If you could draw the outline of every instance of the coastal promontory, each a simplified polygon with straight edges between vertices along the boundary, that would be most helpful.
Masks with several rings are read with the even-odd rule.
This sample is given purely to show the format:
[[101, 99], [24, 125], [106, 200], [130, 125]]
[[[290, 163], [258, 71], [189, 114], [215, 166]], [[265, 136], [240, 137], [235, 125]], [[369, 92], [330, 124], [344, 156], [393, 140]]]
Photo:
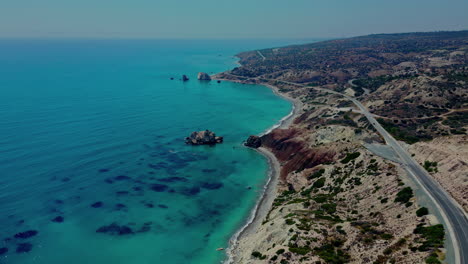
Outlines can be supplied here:
[[244, 144], [245, 146], [253, 148], [259, 148], [261, 145], [262, 144], [261, 139], [259, 136], [251, 135]]

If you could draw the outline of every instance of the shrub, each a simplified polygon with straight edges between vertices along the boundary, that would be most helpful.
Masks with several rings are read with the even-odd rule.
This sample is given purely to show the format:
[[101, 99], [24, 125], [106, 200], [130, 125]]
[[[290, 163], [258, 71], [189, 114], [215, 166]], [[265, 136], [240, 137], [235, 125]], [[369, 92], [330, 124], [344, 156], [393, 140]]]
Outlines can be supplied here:
[[327, 201], [328, 199], [328, 195], [324, 194], [317, 194], [316, 196], [312, 198], [315, 202], [319, 203], [323, 203]]
[[416, 215], [419, 217], [421, 217], [428, 214], [429, 213], [427, 208], [426, 207], [422, 207], [420, 208], [416, 211]]
[[350, 258], [350, 256], [341, 250], [339, 249], [335, 250], [335, 247], [331, 244], [327, 244], [315, 249], [314, 248], [314, 252], [327, 263], [334, 264], [340, 264], [349, 262]]
[[302, 255], [305, 255], [311, 251], [311, 249], [307, 247], [289, 247], [289, 250], [290, 252]]
[[359, 157], [360, 156], [360, 152], [354, 152], [352, 153], [347, 153], [345, 158], [341, 160], [341, 163], [345, 164]]
[[426, 251], [430, 249], [442, 247], [444, 242], [445, 235], [444, 228], [442, 224], [433, 225], [433, 226], [424, 227], [423, 224], [419, 224], [412, 233], [419, 234], [425, 239], [425, 240], [422, 245], [417, 249], [421, 251]]
[[276, 254], [279, 255], [284, 253], [285, 251], [285, 249], [280, 249], [276, 251]]
[[413, 196], [413, 192], [411, 188], [412, 187], [406, 187], [404, 188], [398, 192], [396, 198], [395, 197], [395, 202], [398, 202], [403, 204], [408, 202]]
[[253, 251], [251, 255], [255, 258], [262, 259], [260, 260], [266, 259], [267, 256], [266, 255], [262, 255], [261, 253], [257, 251]]
[[435, 255], [432, 255], [430, 256], [424, 261], [428, 264], [441, 264], [441, 263], [437, 257], [437, 255], [433, 256]]
[[381, 238], [385, 240], [389, 240], [393, 238], [393, 235], [392, 234], [384, 233], [380, 235]]
[[323, 177], [320, 178], [315, 182], [314, 183], [312, 186], [312, 187], [317, 188], [322, 188], [325, 184], [325, 180], [327, 180]]
[[331, 204], [324, 204], [321, 206], [321, 210], [322, 209], [329, 214], [332, 214], [336, 212], [336, 207], [337, 205], [333, 203], [329, 203]]
[[286, 219], [285, 221], [287, 225], [291, 225], [295, 224], [295, 221], [292, 219]]
[[308, 179], [313, 179], [321, 177], [325, 172], [325, 169], [320, 169], [309, 176]]

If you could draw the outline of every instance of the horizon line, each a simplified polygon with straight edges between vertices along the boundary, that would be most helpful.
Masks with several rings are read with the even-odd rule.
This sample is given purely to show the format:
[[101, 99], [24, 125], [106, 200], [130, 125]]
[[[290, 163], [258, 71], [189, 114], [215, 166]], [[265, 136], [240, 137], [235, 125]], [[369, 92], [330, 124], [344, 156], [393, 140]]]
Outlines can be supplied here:
[[375, 33], [352, 35], [346, 35], [330, 37], [315, 37], [311, 36], [295, 37], [226, 37], [222, 38], [218, 37], [163, 37], [141, 36], [0, 36], [0, 40], [327, 40], [342, 39], [365, 36], [378, 35], [404, 34], [419, 33], [455, 32], [468, 31], [468, 27], [467, 29], [455, 30], [441, 30], [419, 31], [415, 31]]

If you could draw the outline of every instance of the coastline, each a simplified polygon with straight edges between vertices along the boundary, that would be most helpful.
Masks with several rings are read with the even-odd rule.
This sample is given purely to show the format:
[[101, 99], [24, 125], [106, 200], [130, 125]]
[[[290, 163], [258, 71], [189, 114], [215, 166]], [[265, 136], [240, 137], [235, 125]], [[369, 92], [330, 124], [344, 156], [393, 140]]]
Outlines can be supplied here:
[[[268, 213], [275, 199], [278, 181], [281, 168], [281, 164], [274, 154], [269, 149], [261, 147], [255, 151], [267, 158], [269, 166], [268, 173], [268, 178], [263, 188], [263, 192], [258, 199], [255, 205], [245, 223], [241, 228], [236, 231], [229, 241], [229, 245], [226, 251], [227, 259], [223, 262], [227, 264], [236, 263], [236, 256], [239, 249], [239, 242], [245, 239], [256, 230]], [[260, 136], [266, 135], [275, 129], [285, 129], [289, 127], [302, 110], [303, 104], [299, 99], [293, 98], [285, 94], [280, 93], [278, 87], [268, 84], [257, 84], [271, 88], [274, 94], [292, 103], [292, 108], [291, 112], [270, 128], [260, 134]], [[234, 81], [236, 82], [245, 83], [241, 81]], [[222, 79], [225, 81], [232, 81], [230, 80]]]

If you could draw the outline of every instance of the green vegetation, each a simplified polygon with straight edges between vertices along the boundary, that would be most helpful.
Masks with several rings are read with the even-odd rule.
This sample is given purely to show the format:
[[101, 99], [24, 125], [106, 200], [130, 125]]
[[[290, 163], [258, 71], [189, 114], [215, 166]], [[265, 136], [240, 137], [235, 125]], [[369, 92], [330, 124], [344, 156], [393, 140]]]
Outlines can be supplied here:
[[438, 163], [436, 162], [431, 162], [426, 160], [423, 165], [424, 168], [429, 172], [435, 172], [437, 173], [438, 171], [438, 167], [437, 169]]
[[384, 233], [380, 235], [381, 238], [385, 240], [389, 240], [393, 238], [393, 235], [392, 234]]
[[311, 249], [307, 247], [289, 247], [289, 250], [290, 252], [302, 255], [305, 255], [311, 251]]
[[374, 91], [384, 84], [400, 77], [395, 77], [388, 75], [384, 76], [380, 76], [373, 78], [363, 78], [355, 80], [353, 82], [357, 89], [357, 91], [362, 92], [361, 95], [364, 91], [362, 89], [362, 88], [366, 88], [372, 91]]
[[394, 202], [398, 202], [404, 204], [404, 203], [408, 203], [409, 201], [413, 196], [413, 190], [410, 188], [412, 187], [406, 187], [404, 188], [398, 192], [396, 197], [394, 201]]
[[323, 177], [321, 178], [320, 178], [315, 182], [314, 183], [312, 186], [314, 188], [322, 188], [325, 184], [326, 179]]
[[266, 255], [262, 255], [261, 253], [257, 251], [253, 251], [251, 255], [255, 258], [257, 258], [263, 260], [267, 258], [267, 257]]
[[427, 258], [426, 257], [425, 263], [430, 264], [441, 264], [441, 263], [438, 258], [437, 254], [434, 253], [432, 254]]
[[340, 264], [349, 262], [350, 258], [350, 256], [342, 250], [338, 248], [335, 248], [335, 245], [339, 247], [341, 243], [337, 241], [334, 242], [330, 244], [326, 244], [320, 247], [318, 247], [314, 249], [314, 253], [324, 260], [326, 263], [333, 264]]
[[334, 203], [329, 203], [331, 204], [323, 204], [321, 205], [321, 209], [325, 211], [326, 213], [331, 214], [335, 213], [336, 211], [336, 206], [338, 206]]
[[289, 218], [285, 220], [286, 224], [289, 225], [294, 225], [295, 223], [296, 222], [292, 219], [289, 219]]
[[323, 203], [327, 201], [329, 197], [329, 195], [325, 194], [317, 194], [316, 196], [312, 198], [315, 202], [319, 203]]
[[462, 134], [462, 135], [467, 133], [466, 129], [464, 127], [468, 125], [468, 112], [466, 111], [464, 112], [457, 112], [450, 115], [441, 123], [448, 126], [452, 129], [449, 131], [453, 134]]
[[284, 253], [285, 251], [285, 249], [280, 249], [276, 251], [276, 254], [279, 255]]
[[322, 176], [325, 172], [325, 169], [321, 169], [317, 171], [316, 171], [309, 176], [308, 178], [309, 180], [312, 179], [318, 178]]
[[421, 140], [418, 136], [410, 134], [410, 132], [406, 130], [404, 130], [398, 126], [391, 122], [386, 121], [382, 118], [378, 118], [377, 120], [382, 126], [386, 130], [391, 134], [398, 140], [404, 141], [405, 142], [409, 144], [413, 144]]
[[346, 164], [352, 160], [353, 160], [359, 157], [360, 156], [360, 152], [354, 152], [352, 153], [347, 153], [345, 158], [341, 160], [341, 163]]
[[416, 234], [420, 234], [424, 241], [422, 241], [422, 245], [418, 247], [419, 252], [420, 251], [426, 251], [430, 249], [436, 249], [442, 247], [443, 247], [444, 240], [445, 236], [444, 228], [442, 224], [439, 224], [431, 226], [424, 227], [423, 224], [419, 224], [415, 229], [413, 232]]
[[429, 212], [427, 208], [426, 207], [422, 207], [420, 208], [416, 211], [416, 215], [419, 217], [421, 217], [428, 214]]

